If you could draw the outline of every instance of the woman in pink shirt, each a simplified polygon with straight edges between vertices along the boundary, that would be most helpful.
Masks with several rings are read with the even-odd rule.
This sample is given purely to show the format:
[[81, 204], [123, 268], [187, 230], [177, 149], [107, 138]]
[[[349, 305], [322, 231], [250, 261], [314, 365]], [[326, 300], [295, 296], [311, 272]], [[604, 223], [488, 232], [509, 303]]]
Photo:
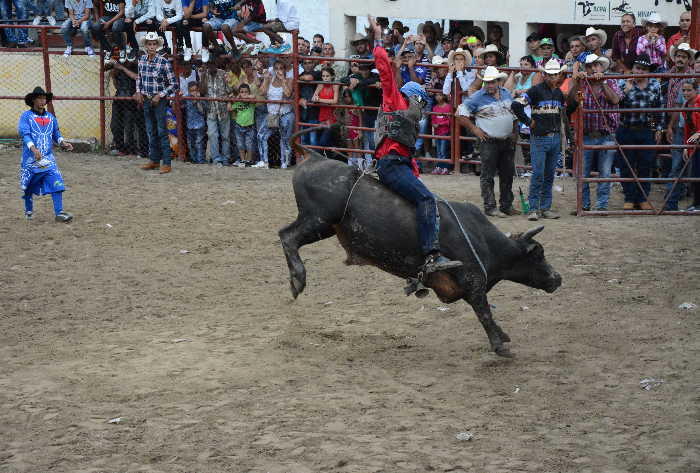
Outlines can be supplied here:
[[[452, 108], [444, 94], [440, 93], [435, 93], [435, 104], [433, 107], [432, 124], [435, 136], [450, 136], [450, 120], [452, 113]], [[437, 157], [441, 159], [449, 159], [450, 155], [450, 140], [441, 140], [435, 140], [436, 143]], [[450, 173], [452, 165], [444, 162], [439, 162], [432, 172], [432, 174], [441, 174], [445, 175]]]

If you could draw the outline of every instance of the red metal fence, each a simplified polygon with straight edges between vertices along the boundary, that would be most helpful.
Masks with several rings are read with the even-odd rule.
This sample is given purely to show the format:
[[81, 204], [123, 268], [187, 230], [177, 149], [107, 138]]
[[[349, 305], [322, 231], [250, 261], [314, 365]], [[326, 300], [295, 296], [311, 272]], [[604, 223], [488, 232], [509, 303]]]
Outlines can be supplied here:
[[[582, 204], [582, 189], [584, 183], [611, 182], [634, 182], [641, 188], [641, 182], [664, 183], [673, 183], [674, 187], [682, 183], [700, 182], [700, 178], [639, 178], [636, 174], [629, 180], [614, 175], [609, 178], [585, 177], [583, 171], [583, 154], [585, 150], [617, 149], [624, 157], [624, 149], [649, 149], [662, 150], [681, 149], [695, 150], [695, 145], [684, 145], [622, 146], [618, 144], [612, 147], [583, 145], [583, 114], [598, 113], [610, 113], [605, 111], [584, 109], [581, 96], [579, 106], [574, 122], [575, 150], [573, 156], [573, 170], [561, 169], [573, 172], [577, 181], [577, 215], [608, 215], [631, 214], [637, 215], [684, 214], [698, 215], [698, 212], [671, 211], [662, 210], [669, 196], [662, 205], [651, 210], [621, 210], [599, 211], [584, 210]], [[454, 166], [455, 172], [461, 172], [461, 164], [478, 164], [479, 160], [465, 159], [462, 155], [462, 142], [477, 142], [476, 137], [462, 136], [461, 129], [456, 119], [456, 113], [451, 113], [450, 118], [450, 134], [446, 136], [427, 134], [418, 135], [426, 140], [448, 140], [450, 144], [450, 158], [444, 159], [428, 156], [420, 156], [416, 159], [422, 162], [442, 163]], [[292, 97], [287, 100], [276, 101], [255, 99], [201, 97], [197, 100], [234, 102], [245, 101], [259, 103], [272, 103], [291, 104], [295, 112], [294, 130], [298, 131], [300, 127], [316, 127], [321, 125], [300, 122], [300, 102], [299, 60], [297, 34], [293, 32], [292, 52], [283, 56], [290, 59], [294, 84]], [[99, 54], [99, 95], [87, 96], [54, 96], [54, 103], [48, 107], [54, 113], [54, 104], [63, 101], [99, 101], [100, 141], [102, 148], [106, 150], [106, 104], [116, 100], [133, 100], [129, 97], [116, 97], [105, 94], [104, 58]], [[22, 28], [38, 29], [39, 46], [22, 50], [0, 48], [0, 52], [5, 51], [41, 53], [43, 62], [43, 77], [45, 90], [52, 91], [52, 74], [49, 56], [63, 53], [49, 48], [49, 31], [57, 27], [22, 25]], [[173, 109], [177, 119], [178, 143], [185, 143], [184, 121], [181, 113], [183, 101], [192, 99], [178, 94], [171, 98], [175, 105]], [[459, 81], [454, 78], [449, 101], [454, 112], [467, 92], [460, 89]], [[310, 148], [325, 149], [338, 152], [368, 154], [374, 150], [361, 148], [310, 146]], [[371, 63], [372, 60], [363, 59], [313, 56], [314, 61]], [[307, 105], [317, 107], [347, 108], [359, 110], [378, 110], [374, 107], [338, 104], [334, 105], [311, 103]], [[700, 77], [696, 74], [651, 74], [647, 76], [662, 79]], [[645, 108], [645, 112], [671, 112], [697, 109], [675, 108], [662, 108], [651, 110]], [[23, 96], [2, 95], [0, 100], [23, 100]], [[448, 65], [420, 64], [435, 71]], [[186, 151], [184, 146], [178, 146], [179, 158], [184, 160]], [[348, 126], [360, 132], [374, 130], [363, 126]], [[618, 109], [613, 112], [634, 113], [639, 109]], [[0, 28], [17, 28], [19, 25], [0, 25]], [[501, 68], [505, 71], [521, 71], [521, 68]], [[178, 63], [174, 61], [175, 75], [179, 76]], [[304, 84], [329, 84], [326, 82], [304, 82]], [[615, 79], [624, 79], [632, 76], [618, 75]], [[523, 169], [530, 166], [518, 165]], [[339, 81], [331, 83], [344, 85]], [[430, 88], [428, 92], [438, 92]], [[177, 47], [173, 40], [172, 47]]]

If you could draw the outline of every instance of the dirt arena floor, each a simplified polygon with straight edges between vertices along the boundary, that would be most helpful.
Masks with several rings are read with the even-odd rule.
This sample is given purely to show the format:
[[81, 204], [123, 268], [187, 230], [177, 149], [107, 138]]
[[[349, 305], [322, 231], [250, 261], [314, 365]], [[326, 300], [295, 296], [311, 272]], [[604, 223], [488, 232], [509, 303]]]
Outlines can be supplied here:
[[[556, 206], [565, 215], [539, 235], [550, 263], [563, 275], [563, 286], [553, 295], [511, 283], [501, 283], [489, 294], [496, 318], [511, 337], [515, 359], [502, 359], [490, 353], [487, 338], [470, 308], [463, 302], [445, 306], [433, 296], [420, 300], [402, 295], [403, 282], [371, 267], [344, 267], [344, 252], [334, 238], [301, 249], [309, 277], [306, 292], [293, 302], [277, 230], [297, 217], [289, 170], [220, 169], [178, 163], [168, 177], [139, 170], [137, 159], [81, 154], [58, 155], [66, 181], [65, 208], [77, 216], [71, 225], [54, 224], [49, 197], [37, 199], [34, 222], [24, 221], [17, 183], [18, 150], [1, 151], [0, 177], [2, 262], [0, 266], [0, 472], [225, 472], [286, 473], [339, 472], [465, 472], [687, 473], [700, 471], [700, 337], [700, 310], [679, 310], [681, 302], [700, 303], [698, 241], [700, 218], [688, 217], [581, 219], [569, 216], [576, 190], [571, 180], [557, 180]], [[428, 186], [446, 198], [479, 202], [476, 176], [425, 176]], [[521, 231], [533, 226], [522, 217], [497, 220], [503, 231]], [[661, 378], [666, 382], [648, 391], [640, 388], [641, 379]], [[464, 431], [473, 434], [471, 441], [456, 438]], [[618, 191], [610, 208], [621, 205]]]

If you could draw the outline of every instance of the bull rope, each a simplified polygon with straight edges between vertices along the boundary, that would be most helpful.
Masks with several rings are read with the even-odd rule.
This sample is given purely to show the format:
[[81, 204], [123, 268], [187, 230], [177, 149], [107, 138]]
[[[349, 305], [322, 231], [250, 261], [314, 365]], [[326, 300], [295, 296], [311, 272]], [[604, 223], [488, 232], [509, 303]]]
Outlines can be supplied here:
[[465, 230], [462, 224], [453, 208], [449, 202], [441, 197], [437, 197], [438, 201], [444, 203], [452, 213], [462, 233], [470, 248], [482, 271], [485, 277], [485, 282], [488, 282], [488, 276], [487, 271], [475, 248], [472, 243], [470, 238], [468, 234]]

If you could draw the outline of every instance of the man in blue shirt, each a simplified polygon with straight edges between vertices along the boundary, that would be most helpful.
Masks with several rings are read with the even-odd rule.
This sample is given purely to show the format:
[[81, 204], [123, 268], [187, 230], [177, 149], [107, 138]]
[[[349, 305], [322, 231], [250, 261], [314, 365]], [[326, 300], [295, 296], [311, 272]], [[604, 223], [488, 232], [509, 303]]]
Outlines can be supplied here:
[[[499, 72], [494, 66], [488, 66], [484, 71], [483, 79], [484, 87], [475, 93], [464, 103], [459, 106], [457, 114], [459, 123], [469, 129], [470, 132], [480, 140], [481, 163], [482, 167], [480, 178], [481, 192], [484, 203], [484, 211], [486, 215], [496, 217], [505, 217], [509, 215], [516, 215], [521, 213], [513, 207], [514, 196], [512, 192], [512, 186], [514, 174], [514, 152], [515, 148], [514, 125], [515, 117], [511, 111], [512, 97], [509, 91], [500, 85], [506, 74]], [[497, 172], [499, 176], [500, 210], [496, 205], [494, 186], [494, 178]]]
[[210, 56], [208, 47], [210, 42], [216, 42], [215, 37], [215, 31], [221, 31], [236, 53], [236, 48], [233, 33], [233, 29], [240, 21], [235, 10], [237, 4], [237, 0], [208, 0], [208, 6], [211, 17], [207, 20], [205, 19], [203, 24], [202, 39], [203, 46], [201, 56], [202, 62], [205, 63], [209, 61]]

